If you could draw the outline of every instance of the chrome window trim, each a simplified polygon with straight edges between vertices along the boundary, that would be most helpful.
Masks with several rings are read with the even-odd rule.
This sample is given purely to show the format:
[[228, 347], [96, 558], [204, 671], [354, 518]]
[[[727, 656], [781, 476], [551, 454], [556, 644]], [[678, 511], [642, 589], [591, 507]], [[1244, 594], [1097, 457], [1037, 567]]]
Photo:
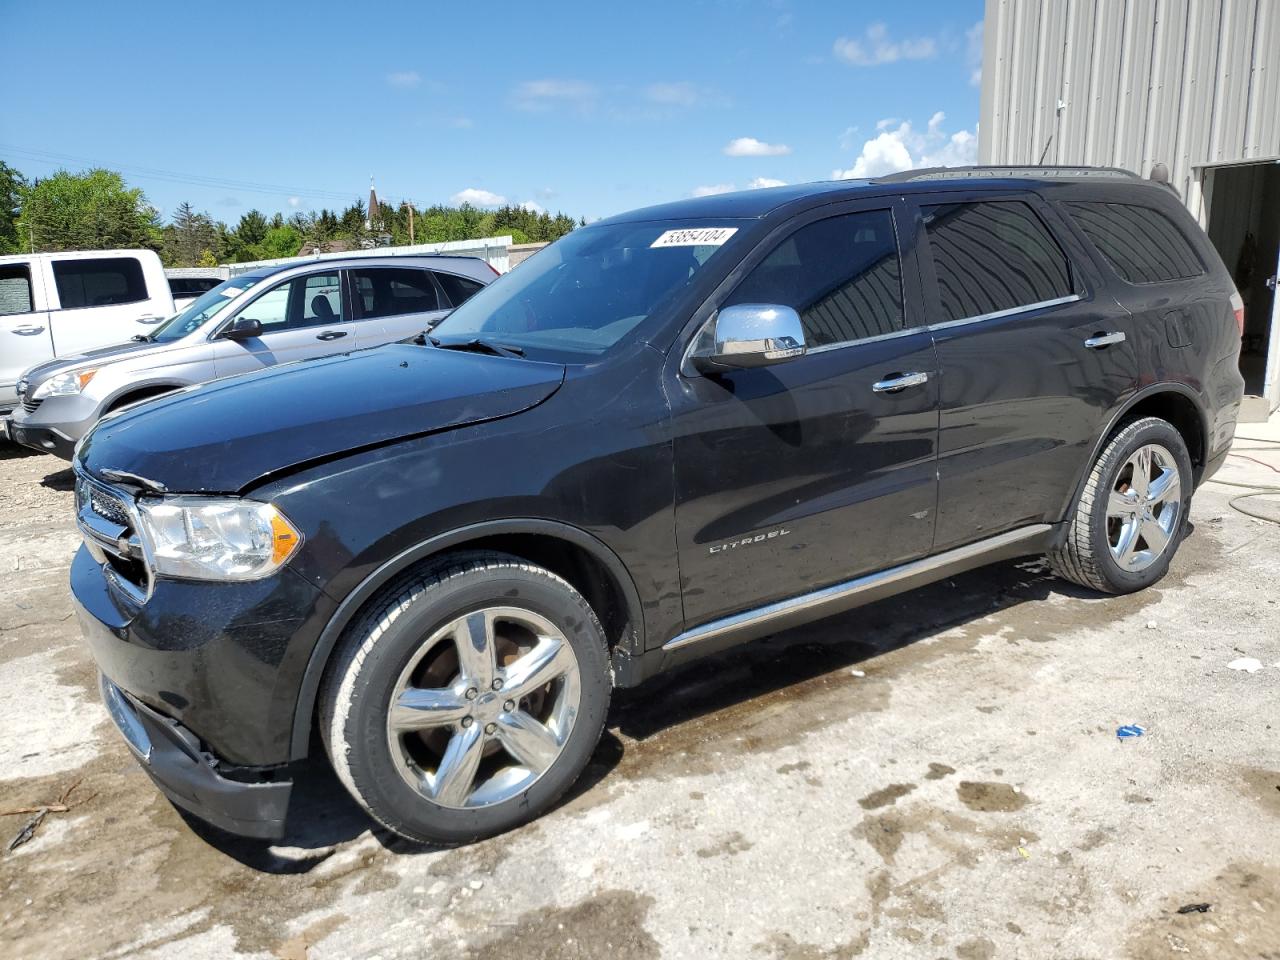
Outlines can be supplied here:
[[670, 651], [739, 630], [779, 620], [800, 612], [815, 611], [838, 600], [981, 556], [1008, 546], [1043, 535], [1052, 529], [1049, 524], [1034, 524], [885, 570], [859, 577], [774, 603], [719, 619], [685, 631], [663, 645], [662, 650]]
[[979, 315], [931, 324], [926, 328], [932, 331], [951, 328], [1015, 315], [1078, 301], [1082, 299], [1078, 293], [1071, 295]]
[[864, 338], [837, 342], [807, 349], [806, 355], [810, 355], [844, 349], [861, 345], [895, 339], [919, 333], [927, 333], [929, 328], [924, 324], [887, 333]]

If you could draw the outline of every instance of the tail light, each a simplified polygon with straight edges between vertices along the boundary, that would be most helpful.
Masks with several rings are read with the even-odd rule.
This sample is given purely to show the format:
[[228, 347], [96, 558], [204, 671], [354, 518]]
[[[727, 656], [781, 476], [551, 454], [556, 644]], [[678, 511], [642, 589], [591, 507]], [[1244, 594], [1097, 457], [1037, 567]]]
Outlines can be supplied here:
[[1238, 292], [1234, 292], [1231, 297], [1230, 301], [1234, 316], [1239, 332], [1242, 337], [1245, 329], [1244, 322], [1244, 306], [1242, 298]]

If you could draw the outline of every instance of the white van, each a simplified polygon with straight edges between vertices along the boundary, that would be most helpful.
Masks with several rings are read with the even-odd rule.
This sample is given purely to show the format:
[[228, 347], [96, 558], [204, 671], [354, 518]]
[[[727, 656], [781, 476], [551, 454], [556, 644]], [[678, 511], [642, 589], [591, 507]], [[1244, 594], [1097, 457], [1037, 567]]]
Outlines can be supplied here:
[[171, 291], [158, 256], [149, 250], [115, 250], [32, 254], [0, 257], [0, 417], [17, 405], [16, 384], [23, 372], [35, 365], [58, 357], [79, 354], [94, 348], [125, 342], [137, 335], [144, 334], [175, 312]]

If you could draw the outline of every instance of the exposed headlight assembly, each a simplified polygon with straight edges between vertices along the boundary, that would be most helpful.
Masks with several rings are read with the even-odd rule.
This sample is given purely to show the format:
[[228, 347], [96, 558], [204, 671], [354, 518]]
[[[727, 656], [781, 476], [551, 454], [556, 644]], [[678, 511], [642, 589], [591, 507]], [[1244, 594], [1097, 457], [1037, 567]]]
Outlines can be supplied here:
[[55, 375], [38, 386], [30, 397], [34, 400], [43, 400], [51, 397], [75, 395], [80, 394], [93, 378], [97, 371], [96, 367], [77, 371], [69, 371]]
[[140, 499], [137, 504], [149, 560], [158, 575], [186, 579], [233, 581], [249, 581], [267, 576], [283, 565], [301, 544], [301, 536], [285, 516], [272, 504], [234, 498], [165, 497], [157, 499]]

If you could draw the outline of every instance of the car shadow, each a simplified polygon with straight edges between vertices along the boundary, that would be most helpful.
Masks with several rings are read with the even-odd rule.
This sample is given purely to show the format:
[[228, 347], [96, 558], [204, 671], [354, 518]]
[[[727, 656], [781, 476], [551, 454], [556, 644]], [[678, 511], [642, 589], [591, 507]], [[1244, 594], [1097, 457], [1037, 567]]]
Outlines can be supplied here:
[[[707, 715], [863, 662], [1006, 609], [1054, 595], [1094, 599], [1100, 595], [1054, 577], [1041, 557], [1001, 562], [819, 621], [736, 647], [651, 679], [637, 688], [615, 691], [606, 729], [582, 776], [555, 805], [561, 808], [594, 789], [622, 763], [628, 749], [664, 731]], [[396, 854], [413, 855], [439, 851], [446, 848], [406, 841], [377, 824], [350, 797], [325, 758], [318, 736], [307, 759], [297, 770], [285, 838], [271, 843], [235, 837], [187, 816], [193, 830], [213, 846], [251, 868], [270, 873], [306, 873], [333, 854], [335, 845], [355, 839], [369, 829], [383, 847]]]
[[0, 441], [0, 460], [10, 460], [25, 459], [30, 457], [47, 456], [39, 451], [33, 450], [27, 447], [8, 441]]
[[54, 491], [65, 492], [73, 490], [75, 486], [75, 475], [72, 467], [68, 466], [63, 469], [48, 474], [39, 481], [41, 486]]

